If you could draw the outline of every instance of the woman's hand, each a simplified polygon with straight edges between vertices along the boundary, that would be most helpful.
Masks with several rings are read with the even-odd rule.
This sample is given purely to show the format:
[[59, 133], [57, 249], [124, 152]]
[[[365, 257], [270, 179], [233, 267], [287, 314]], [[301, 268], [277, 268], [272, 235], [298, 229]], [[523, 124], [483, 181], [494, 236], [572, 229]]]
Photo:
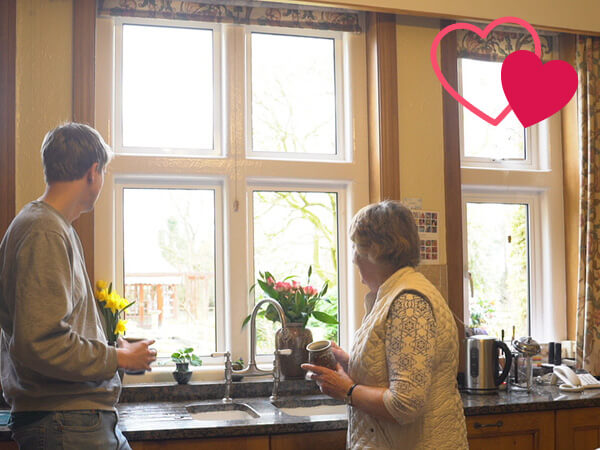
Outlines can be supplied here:
[[325, 367], [309, 364], [302, 364], [302, 369], [313, 372], [311, 375], [311, 379], [315, 380], [321, 391], [328, 396], [341, 400], [345, 400], [348, 390], [353, 386], [354, 382], [348, 375], [340, 364], [338, 363], [335, 371]]
[[330, 341], [331, 343], [331, 348], [334, 355], [338, 363], [339, 362], [342, 366], [345, 371], [347, 371], [348, 370], [349, 354], [340, 347], [337, 345], [335, 341]]

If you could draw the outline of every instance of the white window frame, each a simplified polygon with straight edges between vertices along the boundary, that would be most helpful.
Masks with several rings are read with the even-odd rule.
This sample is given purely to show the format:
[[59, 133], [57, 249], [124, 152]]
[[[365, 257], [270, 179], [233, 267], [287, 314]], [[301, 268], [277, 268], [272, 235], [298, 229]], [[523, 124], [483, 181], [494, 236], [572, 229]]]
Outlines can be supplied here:
[[466, 249], [467, 236], [466, 232], [465, 199], [474, 198], [471, 194], [476, 193], [479, 200], [493, 202], [498, 198], [527, 199], [532, 202], [530, 232], [531, 245], [530, 264], [534, 265], [530, 280], [530, 318], [531, 335], [541, 342], [554, 341], [566, 339], [566, 295], [563, 200], [560, 122], [560, 112], [548, 119], [549, 138], [546, 159], [553, 162], [552, 169], [539, 171], [486, 169], [467, 167], [461, 168], [461, 176], [463, 200], [463, 260], [465, 319], [469, 319], [468, 308], [468, 259]]
[[[461, 105], [459, 105], [459, 132], [461, 156], [461, 166], [475, 168], [488, 168], [514, 170], [549, 170], [550, 162], [545, 155], [545, 152], [537, 151], [541, 148], [545, 148], [548, 144], [550, 131], [547, 119], [525, 130], [525, 159], [502, 158], [498, 159], [485, 157], [477, 157], [465, 155], [464, 146], [464, 131], [463, 122], [464, 114], [474, 114], [467, 110]], [[462, 65], [460, 61], [467, 58], [458, 58], [457, 68], [458, 76], [458, 90], [462, 95]], [[486, 127], [492, 125], [485, 123]], [[515, 113], [511, 111], [509, 115]]]
[[[335, 193], [337, 197], [337, 220], [338, 270], [338, 315], [340, 322], [338, 329], [338, 336], [339, 342], [349, 342], [348, 331], [341, 323], [341, 318], [348, 318], [348, 304], [342, 300], [348, 298], [348, 284], [349, 280], [348, 265], [343, 263], [349, 259], [349, 249], [340, 243], [348, 242], [348, 212], [347, 208], [348, 202], [348, 183], [341, 184], [336, 182], [324, 183], [307, 182], [306, 180], [276, 180], [257, 177], [248, 179], [247, 190], [248, 216], [248, 239], [249, 273], [248, 285], [252, 285], [257, 281], [253, 278], [256, 270], [254, 263], [254, 247], [252, 242], [254, 235], [254, 215], [253, 192], [258, 191], [285, 192], [302, 192]], [[272, 361], [272, 356], [261, 356], [257, 360], [261, 362], [268, 362]], [[254, 296], [250, 292], [247, 298], [251, 309], [254, 304]]]
[[124, 292], [125, 281], [124, 276], [124, 228], [123, 195], [125, 189], [169, 189], [210, 190], [214, 191], [215, 209], [214, 263], [215, 267], [214, 279], [215, 283], [215, 347], [212, 352], [225, 346], [225, 337], [224, 270], [224, 262], [223, 235], [224, 229], [223, 216], [223, 180], [205, 178], [183, 177], [153, 177], [130, 175], [121, 175], [114, 178], [114, 186], [116, 213], [115, 248], [116, 284]]
[[[528, 305], [528, 334], [536, 337], [539, 333], [533, 333], [533, 329], [539, 330], [539, 325], [534, 318], [539, 316], [543, 310], [544, 286], [540, 282], [543, 278], [542, 262], [543, 246], [541, 241], [542, 233], [542, 224], [540, 202], [544, 194], [542, 191], [532, 190], [519, 190], [515, 189], [508, 191], [499, 187], [483, 187], [466, 186], [463, 190], [462, 204], [463, 224], [463, 251], [465, 263], [465, 272], [468, 272], [468, 240], [467, 217], [467, 203], [493, 203], [526, 205], [528, 209], [528, 221], [527, 225], [528, 235], [528, 276], [529, 282]], [[465, 319], [469, 320], [470, 316], [469, 300], [471, 296], [470, 278], [466, 276], [467, 281], [464, 285], [464, 298], [468, 300], [464, 304]]]
[[[114, 117], [114, 149], [117, 154], [131, 154], [156, 156], [160, 155], [177, 156], [215, 157], [224, 156], [221, 135], [222, 122], [221, 99], [222, 85], [221, 66], [222, 52], [221, 45], [222, 39], [221, 35], [222, 25], [213, 23], [200, 23], [188, 21], [174, 21], [155, 19], [149, 20], [137, 18], [115, 18], [114, 36], [115, 42], [115, 68], [116, 76], [114, 86], [115, 97], [113, 117]], [[145, 147], [124, 146], [122, 141], [123, 131], [123, 116], [122, 111], [123, 103], [122, 90], [123, 68], [123, 28], [127, 25], [135, 25], [206, 30], [212, 31], [213, 47], [213, 148], [209, 149], [195, 148], [197, 149], [179, 148], [153, 147], [149, 149]]]
[[[348, 44], [344, 33], [332, 31], [287, 29], [283, 32], [281, 27], [272, 27], [250, 26], [245, 29], [246, 57], [246, 91], [247, 95], [246, 106], [246, 157], [253, 159], [281, 159], [301, 161], [337, 161], [344, 162], [352, 160], [352, 148], [347, 145], [347, 133], [351, 133], [351, 122], [347, 122], [348, 116], [346, 105], [349, 100], [346, 96], [350, 95], [344, 87], [343, 69], [347, 52], [345, 48]], [[252, 145], [253, 141], [252, 134], [252, 55], [251, 42], [253, 33], [267, 34], [288, 36], [311, 37], [330, 39], [334, 40], [334, 58], [336, 109], [336, 151], [335, 155], [314, 153], [254, 151]]]
[[[224, 336], [218, 339], [218, 351], [232, 350], [235, 356], [249, 356], [249, 327], [242, 331], [237, 316], [244, 317], [252, 311], [248, 291], [254, 272], [247, 262], [251, 262], [248, 220], [252, 211], [246, 197], [249, 187], [272, 185], [277, 190], [295, 188], [333, 191], [338, 188], [340, 310], [340, 344], [348, 349], [349, 338], [357, 328], [364, 313], [362, 298], [366, 290], [351, 262], [346, 229], [352, 215], [369, 202], [368, 158], [367, 109], [366, 40], [364, 34], [344, 33], [343, 43], [344, 79], [344, 115], [347, 125], [344, 130], [347, 144], [361, 150], [342, 163], [335, 161], [268, 159], [259, 160], [246, 156], [245, 78], [246, 45], [238, 46], [246, 33], [244, 26], [223, 24], [195, 24], [202, 29], [211, 26], [219, 27], [222, 53], [220, 71], [222, 85], [219, 97], [215, 94], [215, 104], [222, 101], [220, 110], [221, 124], [217, 136], [221, 135], [222, 155], [199, 158], [191, 156], [134, 154], [116, 154], [107, 171], [104, 188], [95, 206], [95, 279], [117, 280], [117, 224], [123, 218], [116, 205], [119, 181], [144, 182], [148, 186], [157, 182], [172, 186], [214, 184], [221, 179], [222, 191], [223, 275], [222, 308], [224, 319], [221, 330]], [[97, 19], [96, 62], [96, 127], [110, 144], [116, 148], [118, 130], [115, 126], [116, 85], [119, 79], [114, 76], [116, 64], [115, 38], [118, 25], [123, 22], [149, 25], [190, 26], [190, 22], [158, 21], [151, 19], [122, 20], [108, 17]], [[208, 358], [203, 361], [202, 371], [207, 370], [217, 379], [222, 377], [222, 360]], [[289, 30], [281, 28], [281, 32], [304, 34], [296, 29]], [[154, 371], [150, 375], [157, 376], [160, 371]]]

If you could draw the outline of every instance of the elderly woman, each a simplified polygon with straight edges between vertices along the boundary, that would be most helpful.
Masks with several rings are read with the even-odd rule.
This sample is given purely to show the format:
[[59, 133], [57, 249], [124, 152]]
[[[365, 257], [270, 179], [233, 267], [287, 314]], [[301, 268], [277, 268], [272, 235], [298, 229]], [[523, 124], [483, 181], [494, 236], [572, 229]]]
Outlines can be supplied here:
[[458, 342], [455, 322], [445, 300], [434, 286], [422, 275], [413, 269], [419, 264], [420, 239], [411, 211], [398, 202], [385, 201], [362, 208], [353, 219], [350, 230], [350, 237], [354, 244], [353, 262], [357, 265], [363, 282], [371, 289], [365, 300], [366, 315], [354, 338], [354, 345], [351, 356], [334, 343], [334, 353], [338, 362], [337, 371], [305, 363], [303, 368], [312, 372], [323, 393], [338, 399], [345, 399], [349, 406], [348, 449], [468, 449], [462, 402], [457, 389]]

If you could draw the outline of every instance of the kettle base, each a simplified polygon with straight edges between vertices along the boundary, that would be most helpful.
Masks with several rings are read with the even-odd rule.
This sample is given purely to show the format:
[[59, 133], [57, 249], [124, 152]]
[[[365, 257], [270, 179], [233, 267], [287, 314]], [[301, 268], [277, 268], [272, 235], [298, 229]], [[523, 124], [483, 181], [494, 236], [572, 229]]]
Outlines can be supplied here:
[[466, 387], [465, 392], [469, 394], [486, 395], [491, 395], [498, 394], [499, 390], [500, 389], [479, 389], [467, 388]]

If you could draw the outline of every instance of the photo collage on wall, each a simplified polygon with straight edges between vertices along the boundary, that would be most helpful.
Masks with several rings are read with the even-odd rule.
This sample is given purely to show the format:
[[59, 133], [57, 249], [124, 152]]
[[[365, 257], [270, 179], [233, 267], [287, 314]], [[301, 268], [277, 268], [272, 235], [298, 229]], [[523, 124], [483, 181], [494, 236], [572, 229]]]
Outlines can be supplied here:
[[421, 260], [421, 264], [439, 264], [439, 237], [438, 233], [439, 217], [439, 213], [434, 211], [428, 211], [417, 209], [413, 209], [412, 212], [416, 222], [418, 229], [421, 242], [420, 254]]

